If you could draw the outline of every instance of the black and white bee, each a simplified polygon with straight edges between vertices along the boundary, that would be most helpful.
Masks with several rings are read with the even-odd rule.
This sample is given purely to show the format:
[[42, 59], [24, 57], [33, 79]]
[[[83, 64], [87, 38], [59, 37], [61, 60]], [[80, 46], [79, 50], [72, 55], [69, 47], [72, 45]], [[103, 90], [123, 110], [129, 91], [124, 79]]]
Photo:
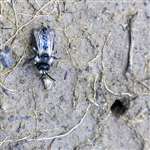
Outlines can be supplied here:
[[55, 81], [55, 79], [51, 77], [48, 73], [52, 64], [53, 64], [54, 59], [58, 59], [53, 55], [55, 54], [54, 51], [55, 33], [54, 30], [49, 27], [46, 27], [42, 26], [42, 27], [38, 29], [34, 29], [33, 32], [33, 37], [34, 41], [33, 50], [35, 53], [35, 55], [33, 59], [35, 65], [41, 75], [40, 79], [46, 79], [44, 78], [48, 77], [54, 81]]

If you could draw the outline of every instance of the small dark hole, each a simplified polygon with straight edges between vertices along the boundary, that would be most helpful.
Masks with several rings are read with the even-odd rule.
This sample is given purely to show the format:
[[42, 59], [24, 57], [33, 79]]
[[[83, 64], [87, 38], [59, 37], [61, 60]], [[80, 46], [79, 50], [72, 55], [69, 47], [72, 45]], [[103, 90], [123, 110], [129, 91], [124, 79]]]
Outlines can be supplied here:
[[127, 103], [124, 101], [119, 100], [115, 100], [115, 102], [113, 103], [111, 107], [111, 111], [114, 115], [118, 117], [124, 114], [128, 109], [128, 103]]

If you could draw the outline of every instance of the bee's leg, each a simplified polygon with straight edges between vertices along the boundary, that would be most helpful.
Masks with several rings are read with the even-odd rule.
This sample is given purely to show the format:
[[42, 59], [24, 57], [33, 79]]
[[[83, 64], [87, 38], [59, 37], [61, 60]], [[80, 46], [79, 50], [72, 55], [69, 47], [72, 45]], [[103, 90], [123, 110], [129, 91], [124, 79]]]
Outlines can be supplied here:
[[51, 57], [51, 58], [56, 59], [57, 60], [58, 59], [62, 59], [60, 57], [52, 56]]
[[42, 74], [40, 78], [40, 80], [43, 80], [45, 77], [44, 78], [45, 74]]
[[23, 66], [30, 63], [35, 60], [35, 57], [37, 56], [34, 56], [30, 58], [26, 58], [22, 66]]
[[35, 47], [32, 48], [32, 49], [35, 54], [39, 53], [38, 52], [37, 48]]
[[51, 80], [56, 81], [55, 79], [51, 77], [47, 72], [46, 74]]

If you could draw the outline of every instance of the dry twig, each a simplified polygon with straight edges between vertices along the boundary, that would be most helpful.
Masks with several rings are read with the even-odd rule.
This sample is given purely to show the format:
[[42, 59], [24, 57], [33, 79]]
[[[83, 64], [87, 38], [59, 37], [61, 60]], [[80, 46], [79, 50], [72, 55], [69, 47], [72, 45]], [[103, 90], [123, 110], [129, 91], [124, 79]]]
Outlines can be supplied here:
[[19, 32], [28, 25], [33, 22], [39, 13], [52, 2], [52, 1], [53, 0], [49, 1], [37, 11], [30, 21], [27, 22], [17, 29], [17, 31], [4, 43], [3, 47], [7, 45], [8, 45], [9, 42], [14, 39]]

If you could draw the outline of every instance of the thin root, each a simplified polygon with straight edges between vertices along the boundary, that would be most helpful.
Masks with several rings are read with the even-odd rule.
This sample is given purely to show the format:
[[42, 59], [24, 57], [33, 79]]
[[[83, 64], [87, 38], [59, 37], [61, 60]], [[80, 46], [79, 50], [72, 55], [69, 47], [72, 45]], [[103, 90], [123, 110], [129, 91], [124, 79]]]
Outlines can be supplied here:
[[0, 142], [0, 146], [3, 144], [8, 143], [12, 143], [21, 141], [25, 140], [29, 142], [32, 141], [43, 141], [57, 139], [65, 137], [69, 135], [74, 131], [82, 124], [88, 113], [90, 108], [91, 108], [91, 104], [89, 104], [83, 116], [79, 122], [80, 123], [78, 123], [68, 131], [62, 134], [57, 135], [55, 136], [49, 137], [39, 138], [35, 138], [37, 139], [31, 138], [30, 139], [28, 138], [32, 135], [26, 136], [25, 137], [15, 140], [11, 139], [13, 140], [5, 140], [8, 138], [6, 138], [2, 141]]

